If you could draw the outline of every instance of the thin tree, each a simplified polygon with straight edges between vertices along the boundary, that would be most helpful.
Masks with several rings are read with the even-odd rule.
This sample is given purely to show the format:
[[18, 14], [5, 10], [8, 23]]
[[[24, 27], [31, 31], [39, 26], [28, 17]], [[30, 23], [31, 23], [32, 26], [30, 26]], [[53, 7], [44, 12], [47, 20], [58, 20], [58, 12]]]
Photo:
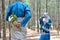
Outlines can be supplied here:
[[[39, 20], [41, 15], [41, 0], [39, 0], [39, 3], [40, 5], [39, 5]], [[40, 26], [39, 26], [39, 30], [40, 30]], [[38, 22], [39, 22], [39, 21]], [[39, 24], [40, 25], [40, 24]], [[38, 32], [39, 32], [39, 31]]]
[[[11, 27], [10, 22], [8, 23], [9, 27], [9, 40], [11, 40]], [[12, 0], [9, 0], [9, 6], [11, 1]]]
[[2, 25], [3, 29], [3, 40], [6, 40], [6, 33], [5, 22], [5, 0], [2, 0], [2, 23], [3, 27]]
[[1, 13], [0, 15], [0, 39], [1, 37]]
[[58, 8], [57, 14], [58, 12], [57, 17], [58, 15], [57, 20], [58, 18], [57, 23], [58, 23], [57, 28], [57, 33], [59, 36], [59, 15], [60, 17], [59, 12], [59, 0], [57, 0], [57, 10]]
[[37, 31], [39, 34], [39, 26], [38, 22], [39, 16], [39, 4], [38, 6], [39, 2], [38, 4], [39, 0], [37, 0]]
[[48, 0], [46, 0], [46, 12], [48, 12]]
[[[1, 37], [1, 10], [0, 12], [0, 39]], [[1, 7], [1, 3], [0, 5]]]

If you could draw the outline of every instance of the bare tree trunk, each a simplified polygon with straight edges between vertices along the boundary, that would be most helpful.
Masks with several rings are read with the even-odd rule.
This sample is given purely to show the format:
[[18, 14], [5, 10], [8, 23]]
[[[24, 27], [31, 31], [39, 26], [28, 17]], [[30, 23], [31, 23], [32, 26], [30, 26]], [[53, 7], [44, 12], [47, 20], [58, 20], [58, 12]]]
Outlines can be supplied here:
[[58, 11], [58, 21], [57, 32], [59, 36], [59, 18], [60, 14], [59, 16], [59, 0], [57, 0], [57, 1], [58, 6], [57, 4]]
[[5, 22], [5, 0], [2, 0], [2, 23], [3, 27], [2, 25], [3, 29], [3, 40], [6, 40], [6, 33]]
[[48, 12], [48, 0], [46, 0], [46, 12]]
[[39, 8], [39, 19], [41, 15], [41, 0], [39, 0], [39, 5], [40, 3]]
[[32, 29], [35, 30], [35, 1], [33, 0], [32, 5], [33, 9], [32, 13], [33, 11], [33, 16], [32, 21], [33, 19], [33, 25], [34, 25]]
[[[41, 15], [41, 0], [39, 0], [39, 3], [40, 5], [39, 5], [39, 20]], [[40, 33], [40, 26], [39, 26], [39, 33]], [[39, 25], [40, 25], [40, 24]]]
[[0, 39], [1, 37], [1, 13], [0, 15]]
[[[0, 12], [0, 39], [1, 37], [1, 10]], [[0, 4], [0, 9], [1, 7], [1, 3]], [[3, 1], [0, 1], [0, 3], [1, 2]]]
[[31, 0], [30, 3], [31, 1], [31, 6], [30, 6], [33, 16], [32, 14], [33, 18], [32, 16], [30, 23], [33, 27], [30, 28], [33, 30], [35, 30], [35, 0]]
[[[9, 27], [9, 40], [11, 40], [11, 27], [10, 22], [8, 23]], [[11, 1], [12, 0], [9, 0], [9, 5]]]
[[35, 0], [34, 1], [34, 10], [33, 8], [34, 12], [34, 31], [36, 27], [35, 26], [36, 23], [35, 22], [36, 17], [35, 14], [36, 16], [35, 9]]
[[39, 10], [38, 1], [40, 0], [37, 0], [37, 31], [39, 34], [39, 26], [38, 22], [39, 14]]

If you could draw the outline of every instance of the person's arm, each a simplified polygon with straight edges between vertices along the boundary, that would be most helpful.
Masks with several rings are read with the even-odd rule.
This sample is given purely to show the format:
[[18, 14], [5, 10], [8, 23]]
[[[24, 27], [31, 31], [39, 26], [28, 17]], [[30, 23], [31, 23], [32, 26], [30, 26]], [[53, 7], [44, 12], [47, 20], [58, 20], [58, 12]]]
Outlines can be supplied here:
[[6, 13], [6, 21], [8, 21], [8, 19], [11, 14], [11, 6], [9, 5], [7, 10]]
[[25, 5], [25, 16], [23, 20], [21, 22], [21, 26], [23, 26], [24, 27], [30, 19], [32, 15], [29, 7], [27, 6], [29, 5]]
[[43, 22], [43, 17], [40, 17], [39, 21], [40, 19], [40, 27], [41, 25], [40, 30], [42, 30]]
[[41, 28], [46, 31], [50, 31], [51, 30], [44, 27]]
[[39, 20], [40, 22], [40, 26], [42, 22], [41, 21], [41, 16]]
[[48, 28], [43, 27], [44, 30], [49, 31], [50, 31], [50, 27], [52, 22], [50, 18], [48, 23], [45, 24], [49, 26]]

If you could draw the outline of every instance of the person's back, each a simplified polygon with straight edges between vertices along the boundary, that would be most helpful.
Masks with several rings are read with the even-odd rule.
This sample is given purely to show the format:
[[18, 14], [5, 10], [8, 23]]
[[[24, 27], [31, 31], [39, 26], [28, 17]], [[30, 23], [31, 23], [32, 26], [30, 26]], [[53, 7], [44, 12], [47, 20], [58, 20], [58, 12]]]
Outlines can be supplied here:
[[[12, 34], [11, 34], [11, 40], [26, 40], [26, 27], [25, 26], [30, 19], [31, 17], [31, 11], [30, 11], [30, 8], [28, 7], [28, 5], [22, 2], [19, 1], [16, 1], [16, 2], [10, 5], [9, 6], [6, 14], [6, 21], [8, 21], [8, 19], [10, 15], [15, 14], [17, 16], [17, 22], [19, 23], [15, 24], [16, 26], [14, 27], [14, 29], [12, 30]], [[19, 30], [20, 27], [22, 30]], [[21, 20], [21, 19], [23, 19]], [[19, 24], [17, 25], [17, 24]], [[18, 26], [18, 25], [20, 25]]]
[[17, 17], [24, 17], [25, 16], [24, 11], [25, 13], [25, 7], [28, 6], [28, 5], [22, 2], [18, 1], [12, 4], [11, 5], [11, 11], [15, 14], [16, 14]]
[[[16, 1], [16, 2], [10, 5], [9, 6], [7, 12], [6, 19], [8, 22], [8, 17], [13, 13], [14, 14], [18, 17], [24, 17], [24, 20], [20, 23], [24, 25], [21, 26], [25, 26], [28, 21], [31, 17], [31, 13], [30, 9], [28, 5], [22, 2], [18, 1]], [[25, 22], [25, 23], [24, 24], [24, 22]]]

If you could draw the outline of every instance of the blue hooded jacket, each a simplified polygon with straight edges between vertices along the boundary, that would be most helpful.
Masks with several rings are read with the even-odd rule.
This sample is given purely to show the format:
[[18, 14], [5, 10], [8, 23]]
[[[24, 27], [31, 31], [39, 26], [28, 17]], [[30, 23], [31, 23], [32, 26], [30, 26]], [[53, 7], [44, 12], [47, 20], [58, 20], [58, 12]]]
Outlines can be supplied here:
[[19, 17], [23, 18], [24, 16], [24, 21], [23, 19], [20, 23], [24, 28], [25, 26], [30, 19], [32, 15], [30, 9], [28, 5], [22, 2], [18, 1], [16, 1], [16, 2], [8, 6], [8, 8], [6, 14], [6, 20], [8, 21], [9, 16], [13, 13], [12, 12], [18, 17]]
[[41, 28], [40, 29], [44, 31], [42, 32], [49, 33], [49, 31], [44, 30], [42, 27], [43, 26], [48, 29], [50, 29], [50, 27], [52, 22], [50, 18], [49, 17], [48, 24], [47, 22], [44, 26], [43, 18], [45, 17], [42, 17], [39, 19], [40, 21]]

